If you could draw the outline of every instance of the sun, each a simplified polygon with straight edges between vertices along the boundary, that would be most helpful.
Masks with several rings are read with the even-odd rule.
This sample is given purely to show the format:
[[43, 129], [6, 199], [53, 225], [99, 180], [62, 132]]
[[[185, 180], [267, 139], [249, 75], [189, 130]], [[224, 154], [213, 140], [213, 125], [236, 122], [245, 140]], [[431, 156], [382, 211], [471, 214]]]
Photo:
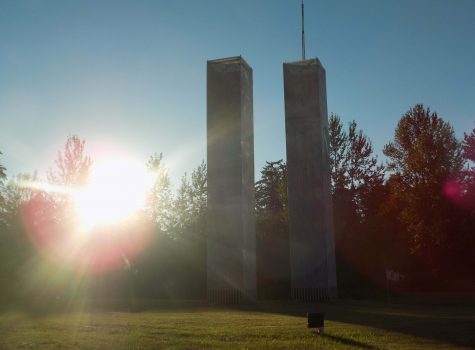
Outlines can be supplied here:
[[77, 192], [74, 197], [77, 212], [80, 222], [84, 229], [90, 229], [96, 226], [101, 225], [115, 224], [128, 219], [139, 209], [144, 207], [146, 194], [150, 188], [154, 180], [153, 176], [144, 165], [127, 158], [115, 158], [95, 163], [92, 168], [88, 185]]

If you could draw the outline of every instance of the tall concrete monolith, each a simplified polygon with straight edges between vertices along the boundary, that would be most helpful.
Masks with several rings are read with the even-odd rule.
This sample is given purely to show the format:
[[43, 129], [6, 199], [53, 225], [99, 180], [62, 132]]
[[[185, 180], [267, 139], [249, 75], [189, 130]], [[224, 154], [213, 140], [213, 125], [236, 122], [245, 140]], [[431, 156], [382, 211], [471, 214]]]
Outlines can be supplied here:
[[240, 57], [234, 57], [207, 61], [207, 128], [208, 206], [207, 225], [208, 229], [207, 246], [207, 293], [209, 301], [220, 303], [238, 303], [244, 300], [254, 300], [256, 296], [256, 247], [254, 205], [254, 164], [253, 131], [253, 91], [251, 67]]
[[288, 176], [289, 220], [290, 259], [291, 277], [291, 294], [294, 299], [310, 301], [325, 300], [336, 297], [337, 292], [331, 191], [328, 143], [328, 124], [325, 71], [318, 58], [284, 64], [285, 121]]

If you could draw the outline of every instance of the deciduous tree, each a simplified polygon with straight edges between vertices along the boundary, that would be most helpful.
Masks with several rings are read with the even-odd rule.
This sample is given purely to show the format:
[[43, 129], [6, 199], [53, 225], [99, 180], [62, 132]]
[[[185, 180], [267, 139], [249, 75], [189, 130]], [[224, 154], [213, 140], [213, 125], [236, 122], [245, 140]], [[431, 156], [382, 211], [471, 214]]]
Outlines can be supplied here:
[[464, 157], [468, 160], [475, 163], [475, 127], [470, 134], [464, 133], [464, 139], [462, 144]]
[[[4, 192], [4, 181], [5, 181], [7, 177], [6, 173], [6, 169], [1, 163], [0, 165], [0, 215], [3, 211], [4, 205], [5, 205]], [[0, 228], [1, 230], [2, 223], [0, 217]], [[0, 155], [2, 155], [2, 152], [0, 152]]]
[[162, 153], [155, 153], [148, 159], [147, 166], [148, 170], [152, 172], [155, 178], [153, 185], [148, 197], [148, 210], [161, 232], [166, 233], [170, 232], [172, 225], [172, 217], [173, 215], [172, 210], [173, 198], [171, 190], [171, 184], [167, 169], [164, 164]]
[[[0, 166], [0, 184], [4, 184], [3, 183], [5, 180], [7, 175], [6, 174], [6, 169], [1, 163]], [[0, 152], [0, 155], [2, 155], [2, 152]]]
[[63, 153], [60, 150], [55, 161], [56, 169], [50, 169], [47, 175], [50, 182], [61, 185], [70, 186], [79, 186], [84, 185], [87, 181], [89, 176], [92, 163], [91, 158], [85, 154], [85, 140], [81, 140], [76, 134], [67, 138]]
[[374, 154], [373, 147], [370, 140], [362, 131], [357, 129], [357, 123], [353, 121], [349, 123], [348, 132], [344, 130], [340, 117], [332, 113], [329, 119], [329, 147], [333, 197], [335, 206], [338, 207], [342, 205], [361, 218], [367, 217], [368, 206], [364, 201], [373, 187], [379, 186], [383, 183], [384, 175], [384, 166], [378, 164], [377, 158]]
[[399, 203], [399, 219], [408, 235], [408, 242], [412, 253], [419, 255], [436, 273], [437, 255], [445, 249], [450, 249], [450, 245], [453, 241], [448, 238], [452, 231], [451, 208], [443, 193], [444, 186], [449, 179], [459, 174], [463, 166], [462, 149], [450, 124], [421, 104], [418, 104], [405, 113], [400, 120], [395, 131], [394, 140], [386, 145], [383, 152], [388, 158], [388, 169], [392, 172], [390, 184], [393, 201]]

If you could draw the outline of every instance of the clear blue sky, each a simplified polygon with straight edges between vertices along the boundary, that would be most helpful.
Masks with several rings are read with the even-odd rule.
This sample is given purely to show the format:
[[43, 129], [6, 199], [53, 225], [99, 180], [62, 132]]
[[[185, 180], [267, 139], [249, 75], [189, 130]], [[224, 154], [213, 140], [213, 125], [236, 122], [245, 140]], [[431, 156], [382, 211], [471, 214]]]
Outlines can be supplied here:
[[[206, 158], [206, 60], [241, 54], [254, 69], [255, 166], [258, 171], [266, 160], [285, 158], [284, 115], [282, 62], [300, 59], [300, 0], [204, 0], [106, 1], [38, 0], [32, 1], [0, 0], [0, 149], [3, 153], [0, 163], [7, 167], [9, 175], [38, 169], [41, 176], [54, 162], [56, 152], [61, 149], [68, 135], [75, 134], [86, 140], [93, 157], [102, 144], [115, 144], [145, 161], [154, 152], [163, 152], [174, 181]], [[377, 152], [391, 139], [400, 116], [416, 103], [425, 103], [453, 125], [458, 137], [475, 127], [475, 0], [368, 0], [326, 1], [306, 0], [307, 56], [320, 58], [327, 71], [328, 111], [338, 113], [345, 122], [355, 119], [372, 141]]]

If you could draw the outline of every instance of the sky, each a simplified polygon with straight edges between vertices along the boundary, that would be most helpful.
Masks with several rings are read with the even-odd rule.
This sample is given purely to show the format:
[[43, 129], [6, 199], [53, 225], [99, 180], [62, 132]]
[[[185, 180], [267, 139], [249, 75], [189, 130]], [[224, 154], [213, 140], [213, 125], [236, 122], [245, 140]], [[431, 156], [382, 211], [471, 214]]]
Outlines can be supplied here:
[[[86, 141], [86, 152], [96, 159], [107, 156], [108, 152], [131, 155], [145, 162], [155, 152], [162, 152], [172, 180], [176, 184], [185, 171], [189, 172], [206, 158], [206, 60], [241, 55], [253, 69], [254, 95], [255, 168], [257, 177], [266, 160], [285, 159], [285, 137], [282, 63], [299, 60], [301, 56], [300, 0], [155, 0], [151, 1], [91, 0], [0, 0], [0, 152], [0, 163], [6, 167], [8, 176], [38, 170], [41, 177], [49, 167], [53, 167], [57, 152], [62, 149], [69, 135], [76, 134]], [[398, 119], [413, 105], [423, 103], [451, 123], [458, 138], [475, 127], [475, 0], [305, 0], [306, 58], [318, 57], [326, 69], [328, 112], [339, 114], [345, 124], [354, 119], [372, 141], [379, 159], [383, 160], [382, 147], [393, 138]]]

